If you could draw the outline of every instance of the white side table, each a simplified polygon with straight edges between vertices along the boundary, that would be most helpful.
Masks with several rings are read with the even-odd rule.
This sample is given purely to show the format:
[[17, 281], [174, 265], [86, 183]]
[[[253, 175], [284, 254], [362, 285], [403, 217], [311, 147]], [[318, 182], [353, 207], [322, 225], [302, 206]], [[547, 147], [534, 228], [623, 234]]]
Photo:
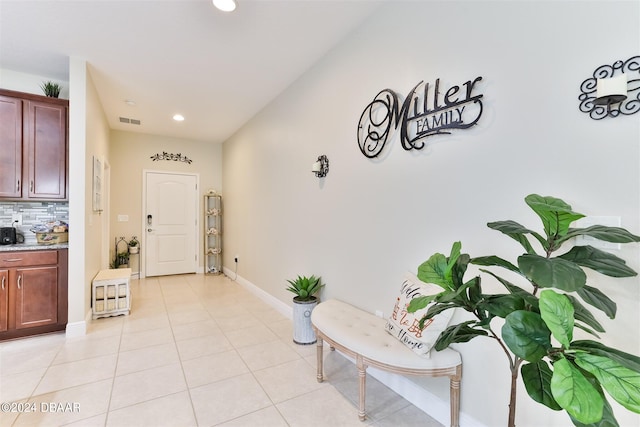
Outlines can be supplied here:
[[132, 270], [129, 268], [115, 269], [101, 270], [93, 280], [92, 306], [93, 310], [93, 319], [104, 317], [116, 316], [122, 314], [126, 315], [130, 313], [131, 304], [130, 287], [130, 279]]

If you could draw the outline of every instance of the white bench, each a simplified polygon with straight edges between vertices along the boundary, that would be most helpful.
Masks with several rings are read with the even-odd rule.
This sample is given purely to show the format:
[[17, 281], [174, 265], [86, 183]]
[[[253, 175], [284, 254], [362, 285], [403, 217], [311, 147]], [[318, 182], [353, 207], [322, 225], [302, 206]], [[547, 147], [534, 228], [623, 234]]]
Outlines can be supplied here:
[[323, 341], [328, 342], [332, 350], [337, 349], [349, 356], [355, 358], [359, 377], [359, 419], [366, 419], [365, 402], [366, 368], [370, 366], [394, 373], [428, 376], [433, 377], [446, 376], [450, 377], [450, 423], [452, 427], [459, 427], [460, 385], [462, 370], [462, 361], [459, 353], [451, 349], [446, 349], [440, 352], [433, 350], [430, 358], [421, 357], [385, 331], [386, 320], [338, 300], [328, 300], [317, 305], [311, 315], [312, 324], [317, 336], [317, 382], [323, 382]]

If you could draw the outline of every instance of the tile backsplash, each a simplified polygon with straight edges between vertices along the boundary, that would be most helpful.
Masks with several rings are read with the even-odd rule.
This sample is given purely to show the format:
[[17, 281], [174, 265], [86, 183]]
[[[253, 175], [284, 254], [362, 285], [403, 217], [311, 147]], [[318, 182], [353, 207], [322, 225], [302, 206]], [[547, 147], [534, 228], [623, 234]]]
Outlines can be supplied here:
[[57, 220], [68, 222], [69, 216], [69, 211], [68, 202], [19, 202], [0, 202], [0, 227], [7, 227], [12, 225], [12, 216], [15, 214], [22, 214], [22, 226], [17, 226], [18, 232], [22, 233], [25, 237], [25, 243], [36, 243], [36, 237], [34, 233], [29, 231], [32, 225]]

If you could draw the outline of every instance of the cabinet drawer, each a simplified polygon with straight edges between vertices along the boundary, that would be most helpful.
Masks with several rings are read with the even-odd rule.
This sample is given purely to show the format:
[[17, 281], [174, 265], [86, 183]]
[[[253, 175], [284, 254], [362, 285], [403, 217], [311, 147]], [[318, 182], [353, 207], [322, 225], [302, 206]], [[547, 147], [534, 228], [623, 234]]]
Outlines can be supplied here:
[[54, 265], [58, 263], [58, 251], [54, 250], [50, 250], [46, 251], [13, 252], [4, 252], [0, 253], [0, 267], [6, 268], [27, 266], [48, 265]]

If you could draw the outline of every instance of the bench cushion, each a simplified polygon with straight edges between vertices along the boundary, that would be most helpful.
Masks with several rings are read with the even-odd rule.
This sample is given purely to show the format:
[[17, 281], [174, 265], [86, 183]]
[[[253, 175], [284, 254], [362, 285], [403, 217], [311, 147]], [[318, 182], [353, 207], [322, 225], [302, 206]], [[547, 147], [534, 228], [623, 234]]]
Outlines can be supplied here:
[[452, 349], [448, 348], [442, 351], [431, 351], [431, 358], [424, 358], [417, 355], [410, 349], [385, 331], [386, 320], [341, 301], [333, 299], [321, 303], [314, 309], [311, 316], [312, 324], [322, 333], [340, 345], [366, 358], [381, 363], [408, 369], [423, 369], [450, 368], [461, 364], [461, 358], [459, 353]]

